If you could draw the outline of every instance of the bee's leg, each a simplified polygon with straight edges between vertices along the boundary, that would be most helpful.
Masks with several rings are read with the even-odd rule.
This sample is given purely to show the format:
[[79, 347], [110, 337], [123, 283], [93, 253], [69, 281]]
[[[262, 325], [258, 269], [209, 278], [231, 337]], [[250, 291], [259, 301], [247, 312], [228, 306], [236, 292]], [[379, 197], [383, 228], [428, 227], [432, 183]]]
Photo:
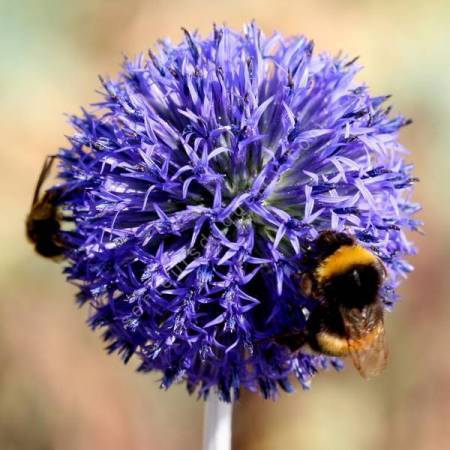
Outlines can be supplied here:
[[66, 215], [62, 214], [60, 217], [60, 220], [66, 222], [75, 222], [75, 218], [71, 215]]
[[298, 332], [294, 334], [287, 334], [275, 337], [275, 342], [278, 344], [286, 347], [292, 352], [298, 351], [300, 349], [307, 343], [307, 337], [305, 333], [301, 332]]
[[312, 275], [309, 273], [303, 273], [300, 278], [300, 282], [299, 286], [302, 293], [307, 297], [314, 297], [313, 293], [314, 281]]
[[383, 281], [387, 279], [388, 275], [387, 269], [384, 263], [380, 257], [377, 257], [377, 262], [381, 272]]

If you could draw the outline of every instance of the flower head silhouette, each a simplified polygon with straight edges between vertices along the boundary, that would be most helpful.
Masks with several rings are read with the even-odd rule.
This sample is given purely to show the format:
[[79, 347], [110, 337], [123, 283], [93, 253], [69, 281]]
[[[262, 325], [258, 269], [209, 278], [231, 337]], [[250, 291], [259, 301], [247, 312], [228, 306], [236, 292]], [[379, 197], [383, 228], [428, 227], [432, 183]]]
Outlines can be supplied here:
[[241, 33], [217, 26], [207, 38], [185, 31], [185, 40], [177, 46], [162, 40], [158, 52], [126, 61], [117, 79], [102, 79], [102, 101], [70, 120], [74, 130], [67, 148], [59, 150], [63, 194], [59, 206], [72, 215], [74, 227], [65, 233], [68, 278], [79, 286], [78, 302], [90, 304], [90, 325], [103, 328], [109, 351], [118, 351], [126, 361], [134, 354], [140, 359], [140, 371], [161, 371], [164, 388], [183, 380], [189, 389], [205, 397], [211, 389], [217, 389], [224, 401], [238, 395], [241, 386], [273, 398], [279, 388], [291, 391], [290, 374], [294, 374], [305, 388], [317, 370], [340, 362], [332, 358], [301, 352], [294, 354], [267, 338], [287, 329], [305, 327], [311, 302], [300, 293], [295, 277], [305, 246], [326, 229], [347, 231], [382, 259], [390, 272], [382, 294], [387, 307], [395, 301], [395, 288], [401, 276], [411, 270], [402, 257], [415, 251], [403, 232], [419, 225], [412, 217], [419, 207], [410, 201], [411, 166], [404, 162], [404, 150], [398, 142], [398, 130], [409, 122], [384, 106], [387, 96], [371, 96], [367, 87], [353, 80], [360, 67], [346, 56], [313, 55], [313, 43], [304, 37], [266, 36], [252, 23]]

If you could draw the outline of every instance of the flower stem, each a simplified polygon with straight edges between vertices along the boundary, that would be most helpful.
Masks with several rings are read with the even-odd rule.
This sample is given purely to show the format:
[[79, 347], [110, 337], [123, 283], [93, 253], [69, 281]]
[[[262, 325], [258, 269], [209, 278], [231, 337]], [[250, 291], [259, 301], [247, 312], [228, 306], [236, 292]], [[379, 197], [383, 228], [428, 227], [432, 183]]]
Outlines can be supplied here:
[[205, 405], [204, 419], [203, 450], [231, 450], [231, 437], [232, 415], [232, 404], [220, 401], [216, 394], [211, 393]]

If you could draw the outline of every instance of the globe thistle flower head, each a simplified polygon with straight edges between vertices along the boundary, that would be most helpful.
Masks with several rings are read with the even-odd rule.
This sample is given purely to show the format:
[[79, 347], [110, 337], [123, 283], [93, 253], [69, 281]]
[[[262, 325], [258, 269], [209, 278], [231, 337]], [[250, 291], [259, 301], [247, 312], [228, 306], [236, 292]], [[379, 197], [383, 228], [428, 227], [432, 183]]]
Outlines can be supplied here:
[[137, 354], [140, 371], [160, 371], [164, 388], [184, 380], [189, 391], [206, 397], [213, 388], [227, 401], [238, 395], [241, 386], [273, 398], [279, 389], [292, 391], [291, 374], [306, 388], [315, 372], [331, 365], [340, 367], [339, 360], [303, 352], [292, 353], [269, 337], [306, 326], [312, 303], [299, 292], [297, 279], [305, 247], [325, 229], [349, 232], [384, 261], [390, 273], [382, 292], [387, 307], [396, 302], [395, 286], [411, 268], [402, 258], [415, 250], [403, 232], [419, 226], [412, 216], [419, 207], [410, 201], [411, 166], [404, 162], [404, 150], [398, 142], [398, 130], [409, 122], [384, 106], [387, 96], [371, 96], [367, 87], [354, 81], [359, 66], [347, 57], [313, 53], [313, 42], [303, 37], [265, 36], [254, 23], [240, 33], [218, 26], [207, 38], [185, 31], [185, 39], [178, 46], [162, 40], [157, 51], [124, 62], [122, 72], [114, 79], [101, 79], [103, 99], [89, 110], [70, 118], [74, 131], [67, 148], [60, 150], [62, 187], [61, 207], [73, 214], [74, 229], [65, 233], [68, 278], [80, 286], [78, 301], [91, 305], [90, 325], [104, 329], [109, 351], [119, 352], [125, 361]]

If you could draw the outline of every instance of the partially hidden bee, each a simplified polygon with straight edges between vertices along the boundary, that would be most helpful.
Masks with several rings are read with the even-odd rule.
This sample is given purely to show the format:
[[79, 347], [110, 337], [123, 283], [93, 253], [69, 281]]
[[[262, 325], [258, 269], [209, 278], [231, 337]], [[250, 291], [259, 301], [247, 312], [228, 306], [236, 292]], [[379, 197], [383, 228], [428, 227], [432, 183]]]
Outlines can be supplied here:
[[31, 208], [26, 219], [26, 234], [28, 239], [35, 247], [36, 252], [45, 257], [52, 258], [59, 261], [63, 256], [65, 247], [60, 235], [62, 217], [61, 216], [58, 209], [58, 201], [62, 193], [58, 186], [47, 191], [41, 197], [41, 189], [43, 184], [48, 177], [55, 159], [57, 155], [51, 155], [46, 158], [35, 188]]
[[385, 337], [383, 302], [380, 298], [380, 289], [386, 276], [386, 270], [381, 260], [370, 251], [356, 243], [355, 238], [345, 233], [325, 231], [318, 237], [305, 257], [311, 268], [309, 272], [300, 274], [300, 288], [304, 295], [317, 301], [317, 306], [312, 310], [304, 333], [281, 336], [276, 341], [295, 351], [306, 345], [316, 352], [327, 355], [340, 357], [351, 356], [354, 366], [365, 379], [377, 375], [385, 368], [388, 354]]

